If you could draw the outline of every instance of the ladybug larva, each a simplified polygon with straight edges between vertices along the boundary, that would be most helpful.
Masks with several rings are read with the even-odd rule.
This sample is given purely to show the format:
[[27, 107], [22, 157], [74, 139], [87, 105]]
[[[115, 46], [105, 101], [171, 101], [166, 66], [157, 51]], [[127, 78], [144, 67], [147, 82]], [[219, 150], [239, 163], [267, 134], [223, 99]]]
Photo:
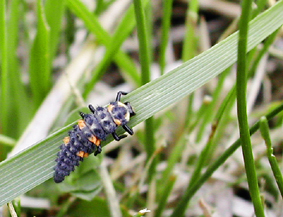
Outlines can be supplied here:
[[107, 135], [112, 134], [113, 138], [118, 141], [127, 136], [124, 134], [119, 136], [115, 133], [118, 126], [122, 126], [130, 135], [133, 135], [133, 131], [127, 124], [129, 121], [131, 116], [136, 115], [129, 102], [124, 103], [120, 102], [121, 96], [128, 94], [125, 92], [119, 91], [115, 101], [110, 103], [107, 107], [100, 107], [95, 108], [91, 105], [88, 106], [92, 114], [87, 114], [80, 112], [82, 119], [78, 121], [77, 125], [73, 126], [73, 130], [69, 131], [69, 136], [63, 139], [64, 144], [62, 144], [58, 153], [58, 158], [56, 159], [57, 165], [55, 166], [54, 181], [58, 183], [62, 182], [75, 168], [79, 163], [81, 161], [90, 154], [94, 152], [95, 156], [101, 152], [101, 141], [106, 139]]

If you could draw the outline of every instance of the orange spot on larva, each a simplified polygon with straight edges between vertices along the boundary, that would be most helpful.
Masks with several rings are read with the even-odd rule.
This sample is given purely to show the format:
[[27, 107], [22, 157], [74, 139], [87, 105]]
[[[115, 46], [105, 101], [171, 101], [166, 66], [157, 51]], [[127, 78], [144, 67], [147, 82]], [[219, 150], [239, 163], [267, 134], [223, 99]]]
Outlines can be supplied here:
[[118, 119], [114, 119], [115, 124], [118, 126], [120, 126], [122, 124], [120, 120]]
[[82, 129], [86, 126], [85, 121], [83, 120], [79, 120], [78, 123], [79, 128]]
[[77, 154], [77, 156], [83, 157], [84, 158], [89, 156], [89, 154], [85, 152], [81, 151], [80, 150]]
[[93, 135], [89, 138], [88, 139], [89, 141], [95, 144], [97, 140], [97, 137]]
[[101, 144], [101, 140], [96, 137], [97, 136], [92, 135], [92, 137], [88, 138], [88, 140], [97, 146], [99, 146]]
[[63, 140], [64, 144], [67, 145], [68, 145], [70, 141], [70, 137], [65, 137]]
[[101, 142], [100, 138], [99, 140], [98, 138], [95, 144], [96, 146], [100, 146]]
[[107, 109], [109, 113], [110, 112], [111, 113], [114, 107], [114, 105], [110, 105], [112, 104], [108, 105]]

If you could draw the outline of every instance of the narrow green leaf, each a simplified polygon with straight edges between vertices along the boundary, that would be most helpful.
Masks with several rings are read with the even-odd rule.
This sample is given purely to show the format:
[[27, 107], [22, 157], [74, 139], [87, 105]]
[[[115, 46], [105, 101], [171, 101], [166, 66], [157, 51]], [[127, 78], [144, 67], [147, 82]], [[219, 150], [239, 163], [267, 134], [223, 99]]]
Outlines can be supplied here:
[[47, 24], [42, 4], [41, 0], [37, 0], [37, 13], [38, 23], [36, 36], [33, 43], [31, 50], [30, 65], [30, 82], [35, 102], [36, 108], [40, 104], [46, 95], [49, 90], [51, 82], [50, 53], [50, 32], [48, 24]]
[[111, 37], [110, 36], [107, 32], [101, 25], [98, 19], [81, 1], [77, 0], [67, 0], [66, 3], [70, 10], [78, 17], [83, 20], [84, 23], [87, 29], [93, 33], [97, 38], [98, 41], [103, 44], [107, 44]]
[[254, 61], [253, 62], [252, 67], [251, 65], [250, 70], [249, 74], [253, 75], [255, 73], [258, 66], [263, 57], [268, 51], [270, 47], [276, 39], [279, 29], [278, 30], [274, 32], [265, 40], [263, 44], [263, 48], [259, 51]]
[[252, 15], [253, 17], [257, 16], [260, 12], [262, 12], [267, 5], [267, 2], [269, 1], [265, 0], [258, 0], [260, 1], [256, 1], [255, 4], [258, 6], [254, 8], [253, 7], [253, 11]]
[[52, 62], [54, 56], [56, 52], [60, 34], [59, 34], [62, 28], [62, 20], [65, 10], [65, 0], [59, 0], [61, 1], [53, 0], [47, 0], [45, 4], [45, 8], [46, 18], [48, 24], [50, 28], [50, 58]]
[[[205, 165], [207, 165], [207, 164], [209, 157], [213, 155], [213, 148], [218, 144], [213, 140], [215, 140], [215, 136], [217, 131], [219, 132], [219, 125], [220, 121], [223, 116], [224, 112], [232, 100], [234, 102], [235, 97], [233, 97], [235, 92], [235, 88], [232, 88], [223, 101], [220, 107], [217, 111], [217, 113], [215, 119], [212, 123], [210, 135], [209, 135], [207, 144], [205, 146], [202, 150], [195, 164], [194, 170], [190, 179], [189, 185], [188, 189], [189, 188], [198, 181], [199, 178], [202, 172]], [[225, 70], [220, 76], [225, 77], [230, 70]], [[216, 92], [218, 92], [218, 88], [216, 88]], [[210, 117], [206, 117], [205, 116], [204, 121], [205, 119]], [[220, 78], [220, 83], [222, 79]]]
[[22, 81], [22, 77], [20, 65], [20, 61], [18, 57], [19, 28], [19, 22], [23, 13], [20, 0], [11, 0], [10, 3], [10, 16], [9, 16], [7, 32], [8, 36], [8, 57], [9, 75], [10, 89], [14, 90], [9, 92], [9, 96], [10, 102], [12, 106], [10, 106], [10, 113], [9, 117], [14, 119], [13, 125], [9, 124], [9, 132], [13, 132], [13, 136], [18, 137], [23, 130], [26, 126], [32, 114], [31, 110], [26, 106], [21, 105], [28, 105], [29, 103], [27, 94], [26, 90]]
[[161, 75], [162, 73], [163, 75], [166, 64], [166, 51], [168, 44], [169, 38], [169, 34], [171, 23], [172, 6], [173, 0], [163, 0], [163, 12], [162, 23], [162, 27], [161, 32], [162, 30], [161, 36], [160, 53], [159, 66], [160, 64]]
[[0, 0], [0, 6], [1, 4], [0, 11], [0, 36], [1, 34], [0, 41], [1, 62], [1, 117], [1, 123], [3, 131], [6, 132], [8, 124], [8, 105], [7, 101], [8, 97], [8, 65], [7, 52], [8, 54], [7, 45], [7, 35], [6, 14], [6, 1], [4, 0]]
[[147, 31], [146, 25], [145, 22], [145, 15], [144, 10], [142, 6], [142, 1], [140, 0], [134, 0], [135, 16], [137, 24], [138, 35], [139, 43], [139, 47], [140, 57], [139, 55], [141, 65], [142, 77], [142, 84], [145, 84], [150, 81], [150, 63], [149, 54], [148, 39], [146, 31]]
[[[96, 37], [98, 41], [107, 47], [109, 47], [112, 38], [111, 37], [103, 28], [100, 24], [97, 17], [87, 9], [87, 8], [81, 1], [77, 0], [67, 0], [67, 5], [72, 12], [78, 17], [83, 20], [84, 23], [87, 29], [93, 33]], [[120, 68], [126, 71], [132, 71], [128, 74], [130, 75], [136, 75], [137, 73], [136, 69], [133, 62], [125, 53], [120, 50], [119, 50], [114, 58], [115, 61]], [[85, 93], [84, 94], [85, 98], [88, 94], [90, 89], [93, 89], [91, 88], [87, 88]], [[135, 76], [131, 79], [135, 81]]]
[[249, 188], [249, 192], [253, 203], [256, 216], [261, 217], [265, 216], [264, 212], [263, 203], [261, 199], [255, 165], [249, 129], [247, 109], [247, 70], [247, 54], [246, 56], [247, 51], [248, 37], [249, 25], [248, 23], [250, 19], [253, 0], [243, 0], [242, 5], [242, 11], [241, 16], [239, 22], [239, 29], [238, 50], [237, 73], [236, 94], [237, 92], [237, 111], [239, 127], [241, 143], [244, 160], [247, 179]]
[[[139, 58], [141, 66], [141, 84], [145, 84], [149, 82], [150, 80], [151, 73], [150, 72], [150, 54], [148, 34], [148, 29], [149, 29], [146, 24], [146, 19], [144, 9], [142, 5], [142, 0], [134, 0], [135, 17], [136, 19], [139, 44]], [[156, 148], [154, 133], [155, 129], [154, 128], [154, 121], [153, 116], [145, 121], [145, 136], [144, 143], [147, 154], [147, 163], [152, 156]], [[155, 172], [156, 160], [154, 160], [149, 170], [149, 177], [148, 175], [149, 180], [152, 180], [153, 175]]]
[[71, 126], [68, 126], [55, 133], [51, 135], [43, 141], [36, 144], [27, 150], [22, 152], [11, 158], [6, 160], [0, 164], [0, 171], [1, 175], [0, 188], [1, 195], [0, 202], [1, 206], [9, 201], [31, 189], [41, 183], [45, 181], [51, 177], [53, 173], [53, 168], [55, 165], [56, 153], [59, 149], [59, 145], [62, 143], [62, 139], [67, 133], [71, 128]]
[[159, 200], [158, 206], [155, 212], [155, 217], [160, 217], [162, 213], [165, 208], [168, 201], [169, 196], [174, 186], [175, 182], [177, 178], [177, 176], [175, 175], [173, 175], [168, 178], [170, 179], [165, 180], [165, 185], [163, 182], [163, 191], [160, 197], [160, 202]]
[[269, 128], [268, 124], [267, 119], [266, 117], [262, 117], [260, 120], [260, 131], [262, 136], [265, 141], [265, 142], [267, 149], [267, 155], [270, 165], [278, 187], [282, 198], [283, 198], [283, 178], [282, 173], [279, 166], [276, 158], [273, 153], [273, 150], [270, 136], [269, 132]]
[[[199, 130], [197, 136], [196, 141], [199, 142], [203, 137], [206, 127], [210, 124], [214, 117], [214, 115], [217, 110], [217, 105], [221, 92], [222, 92], [225, 79], [230, 72], [231, 70], [229, 69], [227, 69], [219, 76], [218, 83], [214, 92], [212, 96], [212, 101], [208, 104], [204, 102], [203, 103], [201, 107], [205, 107], [206, 108], [204, 112], [200, 113], [200, 115], [197, 115], [196, 119], [197, 121], [196, 122], [200, 123]], [[202, 119], [201, 122], [200, 121], [200, 119]]]
[[[106, 52], [103, 58], [93, 73], [94, 74], [92, 77], [91, 81], [87, 84], [84, 96], [86, 96], [92, 91], [95, 84], [103, 74], [106, 70], [115, 55], [119, 50], [122, 44], [126, 39], [132, 32], [136, 24], [136, 20], [134, 18], [134, 9], [132, 4], [129, 9], [118, 26], [114, 34], [111, 38], [110, 42], [106, 44], [107, 48]], [[140, 83], [140, 77], [136, 69], [132, 69], [127, 71], [130, 77], [136, 85], [137, 87]], [[128, 65], [130, 68], [132, 65], [130, 61], [125, 65]], [[142, 2], [145, 6], [148, 2], [148, 0]], [[124, 60], [129, 60], [125, 58]]]
[[[196, 182], [194, 182], [193, 186], [189, 186], [185, 192], [183, 197], [182, 198], [171, 216], [172, 217], [176, 217], [181, 215], [186, 208], [187, 205], [195, 194], [200, 188], [212, 175], [237, 149], [241, 146], [241, 142], [239, 138], [238, 140], [233, 143], [216, 161], [212, 163], [204, 173], [199, 178]], [[278, 114], [283, 111], [283, 104], [281, 104], [266, 115], [266, 118], [269, 120]], [[250, 128], [250, 133], [251, 135], [255, 133], [259, 128], [259, 121]]]
[[200, 0], [194, 0], [190, 1], [190, 8], [189, 6], [187, 10], [186, 23], [186, 32], [185, 36], [184, 45], [182, 56], [183, 61], [189, 60], [189, 59], [193, 58], [196, 54], [197, 47], [196, 28], [198, 19], [199, 1]]
[[[123, 98], [123, 100], [131, 102], [137, 114], [131, 120], [129, 125], [134, 126], [150, 117], [165, 108], [177, 102], [184, 97], [216, 76], [236, 61], [237, 39], [237, 32], [205, 52], [190, 60], [179, 67], [151, 82], [137, 89]], [[53, 134], [44, 140], [5, 161], [0, 164], [0, 206], [40, 184], [46, 180], [52, 177], [54, 162], [58, 148], [61, 143], [63, 138], [71, 128], [71, 124]], [[264, 13], [255, 18], [250, 24], [248, 48], [250, 50], [283, 24], [283, 0], [275, 5]], [[109, 138], [106, 143], [110, 141]]]
[[174, 147], [170, 153], [170, 154], [167, 161], [167, 166], [163, 172], [162, 175], [162, 181], [165, 180], [169, 180], [173, 170], [176, 164], [180, 158], [182, 154], [184, 149], [185, 149], [187, 143], [186, 139], [184, 135], [181, 135], [179, 140], [177, 142]]

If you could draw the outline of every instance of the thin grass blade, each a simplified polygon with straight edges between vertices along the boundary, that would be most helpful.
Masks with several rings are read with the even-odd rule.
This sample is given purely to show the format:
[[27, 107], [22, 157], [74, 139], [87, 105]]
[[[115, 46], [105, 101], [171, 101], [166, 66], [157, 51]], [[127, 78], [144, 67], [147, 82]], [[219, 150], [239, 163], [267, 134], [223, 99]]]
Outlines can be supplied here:
[[37, 12], [38, 24], [37, 33], [31, 49], [30, 66], [30, 82], [35, 102], [35, 106], [38, 107], [48, 92], [51, 84], [51, 74], [50, 51], [50, 30], [45, 18], [44, 9], [42, 3], [42, 1], [38, 0], [37, 3]]

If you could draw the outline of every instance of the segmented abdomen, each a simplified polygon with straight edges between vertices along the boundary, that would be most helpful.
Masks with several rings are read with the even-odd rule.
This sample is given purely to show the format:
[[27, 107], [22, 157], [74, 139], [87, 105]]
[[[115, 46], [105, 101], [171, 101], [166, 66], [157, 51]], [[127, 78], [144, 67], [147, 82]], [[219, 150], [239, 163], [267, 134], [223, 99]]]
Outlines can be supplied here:
[[[61, 149], [58, 153], [58, 157], [56, 160], [57, 164], [55, 168], [54, 179], [55, 182], [58, 183], [62, 182], [66, 176], [68, 176], [75, 168], [75, 166], [78, 166], [80, 161], [84, 161], [82, 159], [97, 150], [100, 154], [100, 139], [92, 133], [90, 129], [86, 125], [84, 128], [80, 129], [79, 125], [75, 125], [73, 130], [69, 131], [69, 137], [65, 137], [64, 142], [59, 149]], [[91, 138], [93, 142], [89, 140]]]

